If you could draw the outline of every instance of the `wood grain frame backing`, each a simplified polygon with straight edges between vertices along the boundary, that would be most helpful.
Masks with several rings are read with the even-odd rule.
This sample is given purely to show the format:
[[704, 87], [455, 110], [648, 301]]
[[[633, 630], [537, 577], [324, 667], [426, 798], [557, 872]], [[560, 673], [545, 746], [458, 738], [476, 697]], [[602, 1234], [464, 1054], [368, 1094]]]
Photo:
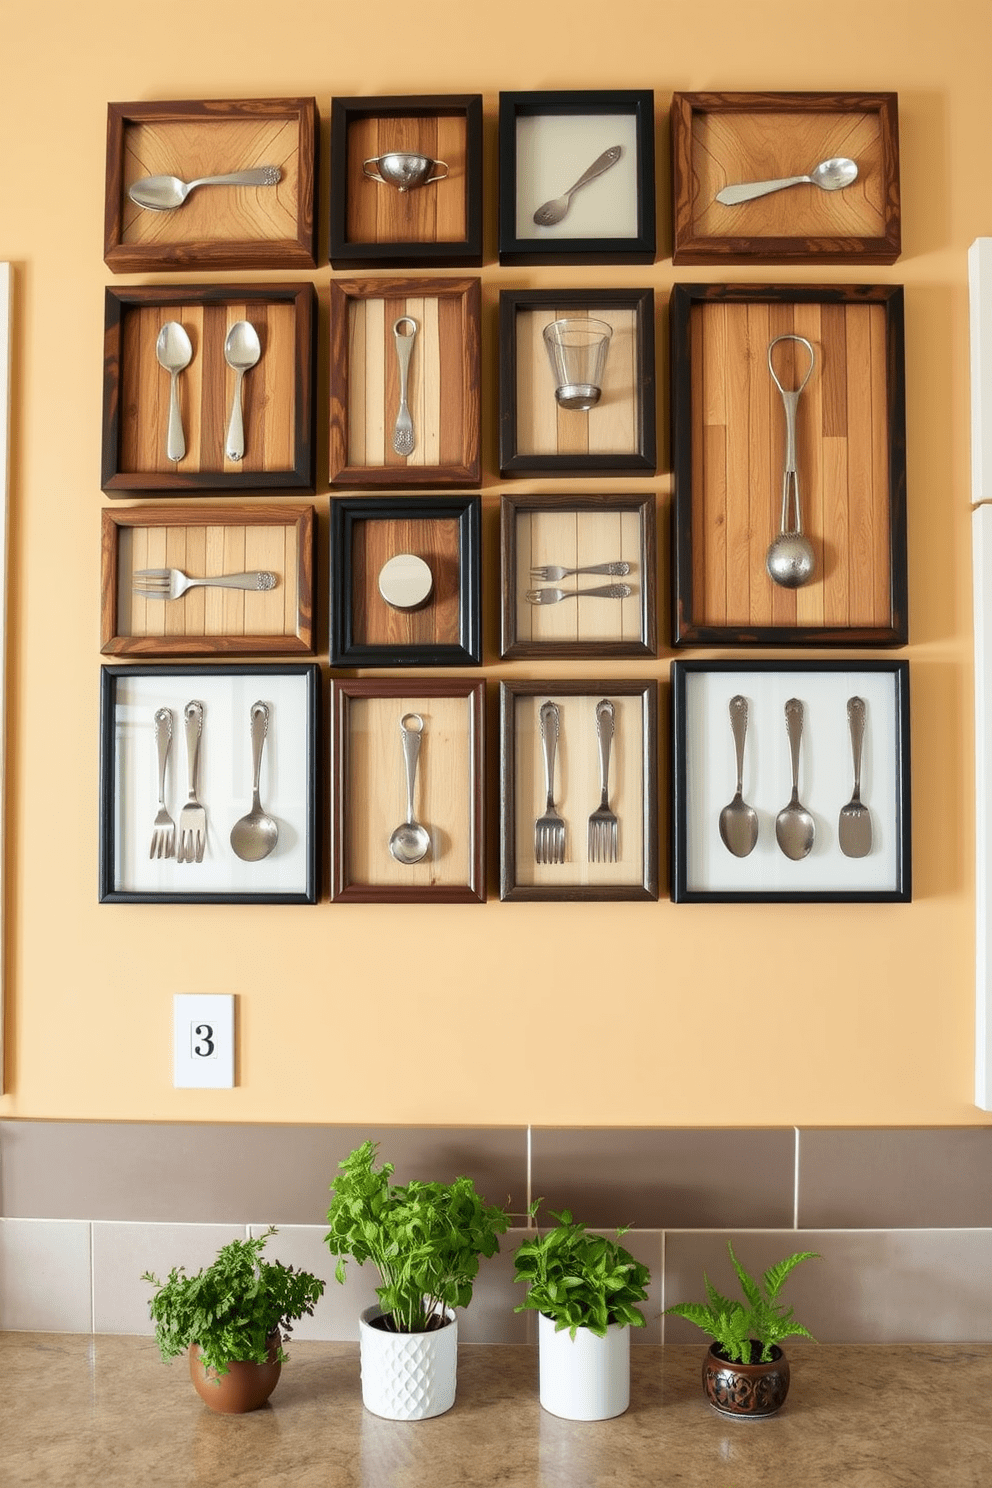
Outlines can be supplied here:
[[[314, 432], [317, 298], [313, 284], [264, 284], [164, 285], [106, 289], [103, 406], [102, 489], [111, 496], [149, 491], [161, 496], [175, 493], [315, 490], [316, 462]], [[263, 347], [259, 363], [244, 376], [245, 457], [238, 463], [226, 459], [225, 434], [236, 377], [224, 360], [226, 329], [241, 317], [256, 325]], [[187, 453], [182, 461], [169, 461], [166, 449], [170, 378], [156, 362], [155, 344], [158, 327], [171, 319], [184, 324], [193, 344], [193, 359], [177, 380]]]
[[[481, 286], [478, 277], [378, 278], [331, 280], [330, 428], [329, 483], [368, 488], [417, 486], [456, 487], [478, 485], [480, 474], [481, 360], [480, 340]], [[399, 382], [392, 327], [404, 315], [419, 322], [410, 370], [410, 404], [414, 421], [415, 443], [411, 456], [397, 455], [392, 446], [392, 432], [399, 401]]]
[[[191, 505], [104, 507], [102, 519], [101, 650], [106, 655], [157, 657], [245, 654], [266, 655], [313, 655], [313, 562], [314, 508], [309, 505], [252, 504], [244, 507]], [[259, 569], [275, 572], [277, 586], [267, 593], [195, 586], [175, 601], [131, 600], [128, 582], [137, 568], [176, 566], [193, 578]]]
[[[803, 285], [674, 285], [671, 298], [672, 454], [675, 491], [673, 503], [673, 641], [674, 645], [903, 645], [908, 637], [908, 593], [903, 292], [901, 286]], [[764, 557], [780, 526], [785, 434], [784, 404], [768, 372], [767, 347], [775, 336], [802, 334], [814, 346], [814, 371], [799, 401], [797, 440], [803, 529], [815, 548], [813, 579], [798, 589], [784, 589], [767, 575]], [[787, 377], [789, 348], [776, 350], [776, 367]]]
[[[336, 97], [331, 103], [330, 261], [335, 268], [474, 267], [483, 263], [483, 116], [481, 95], [410, 95], [370, 97]], [[444, 160], [449, 170], [446, 180], [404, 192], [376, 183], [363, 174], [363, 161], [391, 151], [407, 151]]]
[[[674, 241], [673, 263], [893, 263], [902, 251], [897, 95], [893, 93], [705, 93], [674, 93], [671, 109]], [[808, 174], [819, 160], [841, 156], [855, 158], [860, 172], [853, 186], [829, 193], [811, 185], [801, 185], [730, 207], [714, 201], [717, 191], [728, 185]]]
[[[442, 666], [479, 665], [482, 659], [481, 593], [481, 497], [473, 496], [338, 497], [330, 501], [330, 665], [351, 667]], [[435, 585], [426, 603], [411, 612], [392, 609], [381, 596], [377, 584], [380, 563], [400, 553], [411, 553], [429, 564]]]
[[[332, 900], [343, 902], [484, 902], [486, 897], [485, 810], [485, 682], [412, 676], [400, 679], [331, 679], [332, 758], [331, 767]], [[425, 718], [415, 796], [415, 815], [431, 831], [432, 847], [423, 863], [398, 865], [388, 851], [390, 829], [405, 819], [406, 787], [399, 719], [413, 710]]]
[[[223, 270], [316, 267], [316, 193], [319, 117], [315, 98], [117, 103], [108, 104], [104, 260], [115, 274], [167, 269]], [[279, 165], [283, 176], [274, 188], [200, 188], [177, 210], [153, 213], [134, 205], [126, 192], [139, 177], [168, 174], [187, 180], [263, 165]]]
[[[524, 495], [505, 493], [500, 497], [501, 657], [508, 659], [554, 656], [561, 658], [611, 658], [655, 656], [657, 652], [657, 556], [654, 494]], [[582, 601], [564, 600], [555, 605], [531, 604], [523, 599], [524, 590], [555, 585], [567, 589], [599, 586], [625, 582], [634, 590], [628, 599], [617, 600], [595, 597]], [[551, 561], [565, 567], [621, 560], [630, 563], [630, 575], [622, 577], [583, 575], [552, 581], [539, 580], [530, 575], [531, 565]]]

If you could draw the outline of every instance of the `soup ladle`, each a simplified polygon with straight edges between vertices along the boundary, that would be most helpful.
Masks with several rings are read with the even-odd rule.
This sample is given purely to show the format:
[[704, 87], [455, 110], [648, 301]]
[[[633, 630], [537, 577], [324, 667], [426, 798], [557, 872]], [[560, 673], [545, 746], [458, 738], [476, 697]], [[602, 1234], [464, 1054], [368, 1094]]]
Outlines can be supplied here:
[[[805, 337], [789, 334], [776, 337], [768, 346], [768, 365], [770, 373], [783, 399], [785, 414], [786, 440], [779, 535], [770, 544], [766, 554], [766, 570], [773, 581], [784, 588], [799, 588], [811, 579], [815, 566], [815, 551], [811, 542], [803, 533], [797, 460], [797, 442], [796, 423], [799, 398], [813, 370], [815, 356], [812, 344]], [[799, 342], [809, 354], [809, 365], [804, 376], [795, 389], [785, 389], [774, 369], [773, 349], [783, 341]]]

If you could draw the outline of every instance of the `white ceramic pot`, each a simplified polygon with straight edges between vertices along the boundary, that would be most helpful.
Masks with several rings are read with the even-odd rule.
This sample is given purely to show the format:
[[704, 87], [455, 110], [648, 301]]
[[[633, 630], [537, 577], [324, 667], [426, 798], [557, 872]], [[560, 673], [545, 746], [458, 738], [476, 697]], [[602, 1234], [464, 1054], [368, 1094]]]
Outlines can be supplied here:
[[454, 1405], [456, 1386], [457, 1346], [457, 1319], [453, 1310], [447, 1310], [448, 1324], [431, 1332], [410, 1334], [385, 1331], [371, 1325], [373, 1320], [382, 1316], [382, 1309], [376, 1305], [365, 1310], [360, 1317], [360, 1354], [363, 1403], [370, 1412], [392, 1420], [417, 1420], [431, 1418], [447, 1411]]
[[609, 1325], [606, 1337], [600, 1337], [584, 1328], [578, 1328], [573, 1341], [567, 1328], [556, 1333], [554, 1321], [540, 1313], [539, 1320], [540, 1405], [555, 1416], [576, 1420], [601, 1420], [618, 1416], [628, 1409], [630, 1397], [630, 1328]]

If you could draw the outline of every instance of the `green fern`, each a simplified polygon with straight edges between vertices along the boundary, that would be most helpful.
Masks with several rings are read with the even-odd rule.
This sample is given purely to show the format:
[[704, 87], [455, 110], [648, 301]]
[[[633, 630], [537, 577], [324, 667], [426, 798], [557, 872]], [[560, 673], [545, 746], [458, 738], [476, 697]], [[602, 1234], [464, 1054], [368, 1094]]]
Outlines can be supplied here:
[[777, 1301], [784, 1282], [795, 1267], [803, 1261], [820, 1257], [814, 1252], [796, 1253], [766, 1270], [760, 1283], [751, 1275], [735, 1255], [732, 1244], [728, 1242], [728, 1252], [747, 1304], [724, 1297], [703, 1273], [708, 1303], [680, 1303], [666, 1309], [666, 1313], [683, 1317], [711, 1336], [729, 1362], [770, 1362], [772, 1349], [786, 1337], [802, 1336], [812, 1340], [812, 1334], [794, 1318], [794, 1308], [784, 1309]]

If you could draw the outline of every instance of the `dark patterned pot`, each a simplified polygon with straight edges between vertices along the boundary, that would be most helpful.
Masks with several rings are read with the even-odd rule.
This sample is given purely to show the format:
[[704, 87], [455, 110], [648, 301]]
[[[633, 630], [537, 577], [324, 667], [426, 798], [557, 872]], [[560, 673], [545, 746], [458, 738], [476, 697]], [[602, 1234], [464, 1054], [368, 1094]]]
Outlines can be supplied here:
[[776, 1413], [785, 1402], [790, 1382], [789, 1362], [780, 1348], [774, 1345], [769, 1363], [747, 1363], [729, 1362], [722, 1355], [717, 1346], [712, 1344], [704, 1360], [702, 1374], [704, 1391], [710, 1404], [723, 1414], [742, 1419], [759, 1419]]
[[206, 1369], [201, 1362], [197, 1344], [191, 1345], [189, 1353], [190, 1379], [201, 1398], [211, 1409], [220, 1413], [243, 1413], [254, 1410], [265, 1404], [277, 1384], [282, 1368], [277, 1356], [281, 1336], [277, 1332], [270, 1336], [269, 1361], [262, 1365], [249, 1362], [229, 1362], [227, 1374], [219, 1375], [212, 1369]]

